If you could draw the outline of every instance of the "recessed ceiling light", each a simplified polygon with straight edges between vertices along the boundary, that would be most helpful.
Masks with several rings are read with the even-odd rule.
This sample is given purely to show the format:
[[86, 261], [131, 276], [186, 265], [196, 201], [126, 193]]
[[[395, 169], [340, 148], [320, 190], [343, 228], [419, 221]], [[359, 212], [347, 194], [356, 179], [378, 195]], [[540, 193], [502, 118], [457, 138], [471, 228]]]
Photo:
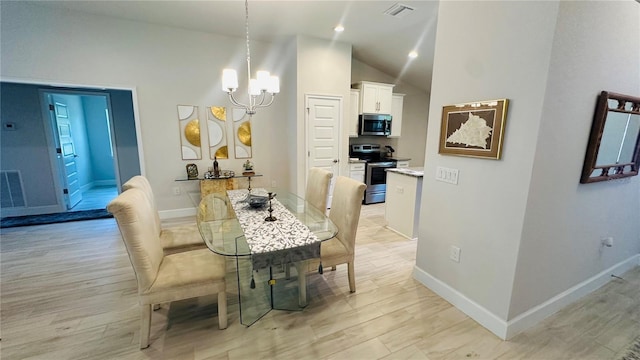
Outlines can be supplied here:
[[346, 29], [341, 25], [337, 25], [334, 29], [335, 32], [342, 32]]
[[413, 59], [418, 57], [418, 53], [415, 51], [411, 51], [408, 55], [408, 57]]

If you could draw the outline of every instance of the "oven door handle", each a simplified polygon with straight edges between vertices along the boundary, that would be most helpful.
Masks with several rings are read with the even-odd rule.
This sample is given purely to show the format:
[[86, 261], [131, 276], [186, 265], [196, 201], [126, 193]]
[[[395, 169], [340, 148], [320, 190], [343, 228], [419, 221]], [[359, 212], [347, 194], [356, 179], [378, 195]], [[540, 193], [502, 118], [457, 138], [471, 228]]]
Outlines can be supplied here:
[[395, 168], [396, 166], [395, 162], [382, 162], [378, 163], [370, 163], [366, 165], [372, 168], [375, 167], [377, 168], [380, 167], [391, 168]]

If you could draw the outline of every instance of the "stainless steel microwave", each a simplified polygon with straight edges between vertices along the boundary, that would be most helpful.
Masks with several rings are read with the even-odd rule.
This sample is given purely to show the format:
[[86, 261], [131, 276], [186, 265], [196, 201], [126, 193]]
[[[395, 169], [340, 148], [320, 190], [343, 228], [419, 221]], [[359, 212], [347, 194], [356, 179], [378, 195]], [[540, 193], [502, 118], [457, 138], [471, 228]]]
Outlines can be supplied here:
[[377, 114], [365, 114], [359, 114], [359, 119], [358, 134], [367, 136], [389, 136], [391, 133], [391, 125], [392, 117], [391, 115]]

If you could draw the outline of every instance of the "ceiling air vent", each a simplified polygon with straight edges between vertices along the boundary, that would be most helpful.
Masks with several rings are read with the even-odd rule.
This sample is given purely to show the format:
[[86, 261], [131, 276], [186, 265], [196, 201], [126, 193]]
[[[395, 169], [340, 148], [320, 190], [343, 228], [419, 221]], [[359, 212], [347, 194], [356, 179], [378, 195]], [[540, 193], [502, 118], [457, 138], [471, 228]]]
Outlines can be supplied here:
[[411, 7], [403, 4], [397, 3], [396, 3], [384, 12], [386, 14], [393, 16], [393, 17], [402, 18], [415, 9]]

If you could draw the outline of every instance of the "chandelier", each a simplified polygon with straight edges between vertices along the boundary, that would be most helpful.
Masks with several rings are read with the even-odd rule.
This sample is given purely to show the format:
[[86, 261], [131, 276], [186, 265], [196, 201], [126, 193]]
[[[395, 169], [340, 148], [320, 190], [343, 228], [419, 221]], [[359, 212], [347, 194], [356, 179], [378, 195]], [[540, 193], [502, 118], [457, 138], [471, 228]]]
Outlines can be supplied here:
[[246, 44], [247, 78], [249, 79], [248, 90], [249, 99], [248, 104], [243, 104], [236, 100], [233, 94], [238, 89], [238, 79], [237, 72], [232, 69], [224, 69], [222, 77], [222, 89], [227, 93], [232, 104], [238, 107], [245, 109], [247, 115], [251, 115], [255, 114], [257, 109], [261, 107], [266, 107], [272, 104], [276, 94], [279, 93], [279, 78], [275, 76], [271, 76], [268, 71], [257, 71], [256, 78], [251, 78], [250, 50], [249, 31], [249, 23], [248, 0], [245, 0], [245, 9], [246, 15], [245, 19], [246, 27]]

